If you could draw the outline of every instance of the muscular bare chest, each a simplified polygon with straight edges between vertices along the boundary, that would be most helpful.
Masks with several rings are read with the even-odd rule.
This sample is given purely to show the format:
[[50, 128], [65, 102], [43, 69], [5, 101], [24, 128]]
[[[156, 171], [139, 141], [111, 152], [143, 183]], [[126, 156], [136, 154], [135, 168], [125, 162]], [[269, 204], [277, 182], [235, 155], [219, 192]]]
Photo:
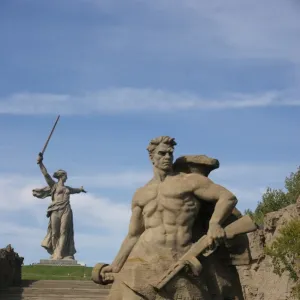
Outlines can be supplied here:
[[194, 197], [191, 185], [188, 180], [180, 176], [176, 177], [171, 177], [162, 182], [158, 183], [153, 182], [144, 188], [144, 194], [142, 206], [143, 206], [143, 213], [145, 217], [150, 217], [155, 214], [160, 214], [162, 215], [171, 214], [175, 217], [180, 215], [185, 214], [189, 217], [197, 213], [200, 205], [198, 200]]

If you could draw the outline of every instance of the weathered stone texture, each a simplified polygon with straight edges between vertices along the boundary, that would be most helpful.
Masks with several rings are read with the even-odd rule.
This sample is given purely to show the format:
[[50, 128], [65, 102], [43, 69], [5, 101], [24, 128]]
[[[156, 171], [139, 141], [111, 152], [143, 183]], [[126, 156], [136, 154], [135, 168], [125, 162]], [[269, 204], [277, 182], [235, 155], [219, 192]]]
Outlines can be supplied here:
[[[173, 164], [175, 139], [168, 136], [161, 136], [151, 140], [147, 148], [150, 160], [153, 166], [153, 175], [152, 179], [136, 191], [132, 200], [132, 213], [128, 233], [123, 242], [117, 255], [111, 265], [96, 265], [94, 282], [102, 284], [113, 282], [108, 299], [113, 300], [134, 300], [145, 299], [149, 300], [200, 299], [207, 300], [228, 299], [243, 300], [241, 288], [234, 265], [251, 263], [248, 256], [248, 240], [242, 240], [230, 242], [230, 235], [233, 240], [236, 235], [252, 231], [257, 229], [254, 223], [246, 217], [241, 219], [237, 226], [239, 212], [235, 208], [237, 199], [230, 191], [207, 178], [211, 171], [219, 167], [219, 161], [204, 155], [189, 155], [181, 156]], [[218, 245], [224, 241], [225, 235], [228, 239], [222, 250]], [[225, 228], [235, 223], [231, 228], [232, 234]], [[227, 259], [228, 264], [223, 262], [222, 257]], [[208, 258], [204, 257], [208, 254], [212, 254]], [[191, 267], [186, 269], [187, 264]]]
[[21, 282], [21, 267], [23, 263], [24, 258], [19, 256], [9, 244], [6, 248], [0, 249], [0, 287], [4, 287], [15, 286], [19, 285]]
[[281, 228], [294, 218], [300, 217], [300, 197], [297, 204], [291, 205], [278, 211], [267, 214], [264, 220], [264, 224], [263, 229], [248, 234], [253, 262], [250, 266], [239, 266], [238, 269], [244, 293], [245, 300], [292, 300], [291, 292], [294, 282], [289, 279], [289, 274], [285, 273], [280, 277], [273, 272], [273, 265], [270, 257], [264, 254], [264, 245], [270, 245], [278, 235]]

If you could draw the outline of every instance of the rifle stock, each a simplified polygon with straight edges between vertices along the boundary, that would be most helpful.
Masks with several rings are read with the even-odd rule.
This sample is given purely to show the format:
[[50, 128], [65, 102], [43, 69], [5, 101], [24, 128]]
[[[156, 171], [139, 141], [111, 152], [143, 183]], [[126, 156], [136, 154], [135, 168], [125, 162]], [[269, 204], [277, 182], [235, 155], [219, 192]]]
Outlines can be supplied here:
[[255, 231], [258, 227], [252, 220], [250, 216], [246, 215], [236, 221], [232, 223], [225, 227], [225, 231], [226, 237], [227, 239], [231, 239], [238, 235], [247, 233]]

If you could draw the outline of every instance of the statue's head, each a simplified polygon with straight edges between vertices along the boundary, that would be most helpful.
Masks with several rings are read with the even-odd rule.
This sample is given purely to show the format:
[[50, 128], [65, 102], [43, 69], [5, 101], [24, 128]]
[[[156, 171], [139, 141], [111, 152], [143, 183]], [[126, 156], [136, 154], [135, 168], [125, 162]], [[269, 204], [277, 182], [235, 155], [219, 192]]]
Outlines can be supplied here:
[[60, 179], [64, 182], [68, 181], [67, 180], [67, 172], [63, 170], [59, 169], [61, 170], [56, 171], [53, 175], [53, 177], [59, 180]]
[[151, 140], [147, 148], [151, 160], [154, 167], [164, 171], [168, 171], [172, 170], [174, 146], [176, 145], [175, 139], [168, 136], [161, 136]]

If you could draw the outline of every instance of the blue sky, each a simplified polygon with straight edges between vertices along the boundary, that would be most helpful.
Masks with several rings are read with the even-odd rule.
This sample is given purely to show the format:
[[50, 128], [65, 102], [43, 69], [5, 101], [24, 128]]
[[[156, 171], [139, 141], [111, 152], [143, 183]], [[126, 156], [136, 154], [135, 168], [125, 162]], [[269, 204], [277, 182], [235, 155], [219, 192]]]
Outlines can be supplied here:
[[175, 157], [186, 154], [205, 154], [220, 160], [220, 169], [213, 172], [211, 178], [234, 192], [239, 200], [238, 209], [254, 208], [267, 187], [282, 188], [286, 176], [297, 169], [300, 159], [299, 119], [300, 98], [300, 41], [299, 4], [294, 1], [265, 0], [254, 3], [250, 0], [208, 1], [184, 0], [161, 1], [129, 0], [1, 0], [0, 5], [0, 132], [2, 140], [0, 151], [2, 159], [0, 171], [0, 240], [2, 247], [11, 242], [19, 253], [25, 257], [25, 263], [37, 262], [48, 255], [40, 246], [47, 227], [46, 209], [50, 199], [40, 200], [32, 197], [30, 189], [45, 185], [36, 163], [37, 153], [41, 150], [57, 114], [61, 114], [61, 118], [45, 155], [45, 164], [51, 174], [58, 168], [67, 169], [69, 176], [68, 184], [75, 187], [84, 186], [89, 193], [75, 196], [71, 199], [75, 222], [75, 241], [78, 260], [92, 265], [99, 261], [110, 262], [114, 257], [127, 231], [132, 193], [152, 176], [146, 149], [149, 139], [161, 135], [175, 136], [177, 143]]

